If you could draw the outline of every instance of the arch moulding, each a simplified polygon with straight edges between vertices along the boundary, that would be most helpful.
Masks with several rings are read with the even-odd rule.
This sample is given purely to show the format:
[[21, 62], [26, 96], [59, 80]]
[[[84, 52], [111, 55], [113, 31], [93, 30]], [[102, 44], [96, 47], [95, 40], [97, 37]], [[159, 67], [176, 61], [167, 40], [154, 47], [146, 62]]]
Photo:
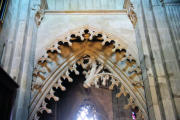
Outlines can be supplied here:
[[74, 82], [70, 75], [70, 72], [73, 72], [78, 75], [79, 73], [77, 66], [82, 66], [84, 75], [86, 79], [83, 85], [86, 88], [93, 86], [98, 88], [100, 85], [107, 86], [109, 90], [113, 90], [115, 86], [119, 89], [119, 93], [116, 94], [116, 97], [123, 95], [128, 97], [128, 104], [124, 106], [124, 109], [131, 109], [138, 108], [137, 117], [139, 119], [147, 119], [146, 102], [145, 103], [143, 84], [141, 78], [141, 70], [136, 59], [130, 54], [128, 49], [128, 45], [123, 42], [123, 40], [120, 40], [116, 37], [101, 30], [89, 26], [85, 26], [78, 29], [71, 31], [60, 37], [47, 48], [44, 52], [42, 56], [38, 60], [35, 68], [34, 68], [32, 88], [32, 98], [29, 110], [29, 120], [39, 120], [39, 114], [46, 110], [47, 114], [52, 112], [50, 108], [48, 108], [45, 99], [54, 99], [54, 101], [58, 101], [61, 99], [54, 95], [54, 88], [60, 88], [63, 92], [67, 89], [62, 85], [63, 81], [67, 80], [70, 82]]

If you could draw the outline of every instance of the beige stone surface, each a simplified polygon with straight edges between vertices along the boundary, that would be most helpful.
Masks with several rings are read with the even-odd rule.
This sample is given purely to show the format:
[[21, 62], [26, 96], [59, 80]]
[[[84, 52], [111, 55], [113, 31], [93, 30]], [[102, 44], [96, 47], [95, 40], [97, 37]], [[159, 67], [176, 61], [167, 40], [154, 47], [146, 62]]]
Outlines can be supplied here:
[[125, 13], [107, 14], [98, 13], [94, 14], [70, 14], [51, 13], [47, 13], [40, 26], [39, 27], [37, 35], [37, 40], [36, 59], [38, 59], [42, 54], [43, 50], [44, 50], [60, 36], [61, 36], [68, 33], [66, 32], [76, 29], [80, 28], [86, 25], [91, 26], [98, 29], [110, 34], [111, 34], [117, 38], [116, 40], [125, 42], [128, 46], [128, 51], [136, 57], [136, 59], [138, 58], [137, 53], [137, 48], [136, 44], [135, 33], [132, 25], [129, 19]]

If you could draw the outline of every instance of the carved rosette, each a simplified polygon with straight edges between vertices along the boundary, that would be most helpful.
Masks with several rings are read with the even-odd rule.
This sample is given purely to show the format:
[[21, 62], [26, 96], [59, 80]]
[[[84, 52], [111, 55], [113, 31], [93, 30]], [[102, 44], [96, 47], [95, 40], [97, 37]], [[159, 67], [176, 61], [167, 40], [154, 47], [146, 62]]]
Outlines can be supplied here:
[[[61, 99], [54, 95], [53, 87], [55, 88], [59, 88], [63, 91], [67, 90], [62, 84], [64, 80], [68, 80], [68, 82], [73, 82], [73, 80], [70, 76], [70, 72], [73, 72], [77, 75], [79, 75], [79, 71], [77, 69], [77, 65], [82, 66], [84, 75], [86, 79], [83, 86], [86, 88], [93, 86], [98, 88], [101, 86], [106, 86], [109, 90], [113, 90], [115, 86], [119, 89], [119, 93], [117, 93], [116, 97], [120, 97], [121, 95], [128, 96], [128, 104], [123, 108], [128, 109], [132, 109], [136, 107], [138, 108], [139, 119], [144, 119], [144, 113], [146, 117], [146, 111], [143, 107], [139, 107], [139, 101], [133, 96], [136, 94], [140, 94], [137, 96], [141, 96], [142, 101], [144, 101], [143, 94], [143, 85], [141, 81], [141, 70], [133, 56], [129, 54], [126, 48], [126, 44], [122, 42], [121, 43], [117, 42], [116, 38], [111, 35], [93, 28], [89, 26], [85, 26], [80, 29], [72, 31], [61, 37], [53, 44], [46, 51], [42, 57], [38, 60], [37, 65], [35, 69], [33, 74], [34, 78], [32, 88], [32, 92], [34, 96], [30, 109], [31, 113], [28, 119], [38, 119], [38, 113], [42, 113], [43, 110], [49, 113], [53, 112], [48, 108], [46, 107], [45, 98], [49, 99], [53, 98], [55, 102]], [[50, 76], [60, 69], [64, 69], [62, 74], [59, 78], [51, 80], [51, 87], [45, 85], [50, 81]], [[42, 93], [45, 87], [49, 87], [49, 91]], [[38, 98], [38, 94], [43, 94], [40, 96], [44, 96], [44, 98]], [[34, 102], [37, 98], [38, 105], [34, 105]], [[62, 67], [67, 61], [68, 63], [66, 65], [66, 69]], [[119, 76], [122, 76], [127, 80], [124, 80]], [[69, 62], [73, 60], [75, 62]], [[129, 85], [132, 88], [128, 88]], [[117, 73], [116, 73], [118, 69], [118, 75]], [[111, 72], [115, 70], [116, 72]], [[38, 102], [41, 100], [43, 102]]]

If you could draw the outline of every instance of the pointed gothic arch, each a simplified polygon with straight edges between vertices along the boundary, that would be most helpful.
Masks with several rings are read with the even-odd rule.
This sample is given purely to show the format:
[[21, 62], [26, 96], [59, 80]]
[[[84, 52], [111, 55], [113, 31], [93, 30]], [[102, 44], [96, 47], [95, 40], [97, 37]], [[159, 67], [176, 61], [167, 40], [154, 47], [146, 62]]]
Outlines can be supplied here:
[[[102, 31], [89, 26], [85, 26], [83, 27], [69, 32], [59, 38], [45, 51], [43, 56], [38, 60], [36, 67], [33, 74], [32, 95], [33, 97], [30, 105], [30, 109], [29, 120], [35, 120], [39, 119], [37, 113], [39, 112], [46, 111], [47, 113], [51, 113], [50, 109], [46, 107], [47, 103], [45, 102], [45, 98], [49, 99], [53, 98], [55, 101], [59, 101], [58, 97], [54, 95], [53, 87], [60, 88], [62, 91], [67, 89], [62, 85], [63, 80], [68, 80], [69, 82], [73, 82], [73, 79], [69, 76], [69, 72], [75, 72], [75, 74], [79, 74], [79, 72], [76, 68], [77, 64], [82, 66], [85, 71], [84, 72], [86, 79], [84, 83], [84, 87], [91, 87], [92, 85], [99, 86], [98, 84], [106, 85], [107, 80], [108, 81], [112, 82], [108, 89], [112, 90], [116, 86], [119, 88], [120, 92], [115, 96], [120, 97], [121, 95], [128, 96], [129, 103], [124, 107], [127, 108], [134, 107], [138, 106], [139, 110], [138, 114], [140, 119], [141, 118], [147, 119], [147, 115], [146, 106], [144, 95], [143, 84], [141, 80], [141, 71], [137, 61], [135, 59], [129, 52], [127, 48], [127, 44], [113, 36]], [[108, 69], [108, 72], [104, 70], [104, 69]]]

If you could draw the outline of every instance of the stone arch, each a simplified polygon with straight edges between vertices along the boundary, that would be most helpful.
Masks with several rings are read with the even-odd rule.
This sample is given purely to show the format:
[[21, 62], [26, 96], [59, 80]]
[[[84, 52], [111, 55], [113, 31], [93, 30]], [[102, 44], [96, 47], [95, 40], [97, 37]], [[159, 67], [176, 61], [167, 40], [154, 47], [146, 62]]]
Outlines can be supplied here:
[[45, 51], [43, 56], [39, 59], [33, 73], [32, 95], [33, 97], [30, 105], [30, 109], [29, 120], [39, 119], [37, 112], [47, 111], [47, 113], [51, 113], [50, 109], [46, 107], [47, 103], [45, 102], [45, 98], [49, 99], [53, 98], [56, 102], [60, 99], [54, 95], [53, 87], [60, 88], [62, 91], [66, 89], [62, 84], [63, 80], [67, 80], [72, 83], [73, 79], [69, 76], [69, 72], [75, 72], [75, 74], [79, 74], [79, 71], [76, 69], [78, 64], [83, 67], [86, 79], [84, 83], [84, 87], [91, 87], [92, 85], [99, 86], [98, 84], [106, 85], [106, 81], [112, 82], [108, 89], [112, 90], [116, 85], [120, 91], [117, 95], [118, 98], [122, 95], [127, 96], [128, 94], [128, 99], [129, 103], [124, 107], [127, 108], [134, 107], [138, 106], [139, 110], [138, 114], [140, 119], [147, 119], [147, 114], [145, 100], [144, 95], [143, 84], [141, 80], [141, 72], [140, 67], [136, 64], [138, 64], [134, 57], [129, 53], [127, 49], [127, 45], [121, 41], [117, 41], [117, 38], [112, 35], [96, 29], [89, 26], [85, 26], [79, 29], [70, 31], [70, 32], [59, 38]]

